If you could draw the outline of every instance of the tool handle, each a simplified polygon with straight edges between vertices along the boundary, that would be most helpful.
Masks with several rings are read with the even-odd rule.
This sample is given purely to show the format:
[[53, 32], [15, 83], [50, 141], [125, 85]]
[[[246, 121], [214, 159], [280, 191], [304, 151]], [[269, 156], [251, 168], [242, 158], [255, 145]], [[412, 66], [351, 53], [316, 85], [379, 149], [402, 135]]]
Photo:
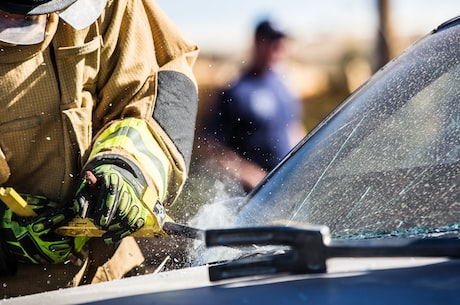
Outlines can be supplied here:
[[[65, 236], [81, 236], [96, 237], [100, 237], [107, 232], [103, 230], [96, 227], [93, 222], [87, 218], [75, 217], [74, 219], [70, 220], [68, 224], [59, 227], [55, 229], [55, 233]], [[158, 229], [158, 222], [154, 220], [152, 215], [149, 215], [146, 220], [146, 223], [137, 231], [132, 233], [130, 236], [141, 237], [167, 237], [168, 235], [162, 229]]]
[[35, 212], [27, 203], [13, 188], [9, 187], [0, 187], [0, 198], [16, 215], [24, 217], [33, 217], [38, 215]]
[[[167, 237], [170, 235], [178, 235], [194, 239], [203, 239], [203, 232], [197, 229], [175, 223], [164, 211], [161, 204], [154, 199], [156, 198], [151, 190], [146, 188], [141, 199], [145, 205], [152, 213], [147, 216], [146, 223], [137, 231], [132, 233], [131, 236], [140, 237]], [[106, 232], [98, 228], [87, 218], [82, 218], [77, 216], [66, 224], [55, 229], [55, 233], [65, 236], [77, 236], [100, 237]], [[0, 187], [0, 198], [16, 215], [24, 217], [33, 217], [38, 215], [35, 212], [20, 195], [12, 187]]]

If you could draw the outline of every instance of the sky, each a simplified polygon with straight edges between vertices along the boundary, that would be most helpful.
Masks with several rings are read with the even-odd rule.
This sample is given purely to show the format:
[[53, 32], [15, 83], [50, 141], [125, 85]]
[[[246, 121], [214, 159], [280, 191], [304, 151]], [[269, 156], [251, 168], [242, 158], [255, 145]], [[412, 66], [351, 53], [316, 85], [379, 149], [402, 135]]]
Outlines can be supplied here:
[[[342, 37], [369, 37], [374, 34], [377, 28], [376, 0], [254, 0], [234, 0], [230, 1], [216, 0], [156, 0], [188, 38], [194, 41], [205, 51], [230, 53], [239, 50], [250, 42], [251, 33], [256, 21], [266, 16], [275, 20], [296, 37], [308, 41], [320, 40], [324, 35]], [[460, 0], [393, 0], [390, 4], [393, 24], [402, 33], [410, 35], [421, 35], [427, 33], [444, 21], [460, 14]]]

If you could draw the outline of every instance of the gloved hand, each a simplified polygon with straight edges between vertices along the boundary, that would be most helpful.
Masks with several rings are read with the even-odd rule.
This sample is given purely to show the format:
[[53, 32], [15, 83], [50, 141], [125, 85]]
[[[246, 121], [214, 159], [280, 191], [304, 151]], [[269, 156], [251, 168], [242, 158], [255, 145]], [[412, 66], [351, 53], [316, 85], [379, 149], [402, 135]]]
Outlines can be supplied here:
[[80, 206], [81, 216], [90, 218], [97, 227], [107, 231], [103, 236], [105, 243], [113, 243], [118, 241], [141, 228], [145, 223], [147, 216], [150, 212], [143, 204], [141, 199], [144, 186], [135, 178], [131, 172], [116, 165], [110, 164], [104, 164], [96, 167], [86, 174], [94, 178], [86, 177], [82, 182], [76, 194], [76, 200]]
[[42, 197], [24, 195], [25, 199], [38, 216], [34, 217], [21, 217], [14, 214], [10, 209], [5, 207], [3, 214], [0, 219], [0, 231], [3, 245], [6, 249], [12, 258], [19, 262], [28, 263], [40, 264], [61, 263], [67, 260], [70, 256], [74, 247], [74, 238], [61, 236], [54, 233], [53, 229], [64, 224], [77, 215], [78, 209], [77, 205], [59, 207], [58, 204]]

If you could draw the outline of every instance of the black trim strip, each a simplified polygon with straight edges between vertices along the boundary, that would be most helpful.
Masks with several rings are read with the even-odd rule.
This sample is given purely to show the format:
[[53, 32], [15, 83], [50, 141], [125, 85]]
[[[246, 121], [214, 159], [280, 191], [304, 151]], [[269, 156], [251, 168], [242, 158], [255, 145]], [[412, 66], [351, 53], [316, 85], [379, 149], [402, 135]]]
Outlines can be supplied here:
[[158, 73], [158, 92], [153, 117], [165, 131], [181, 153], [185, 161], [187, 168], [189, 168], [193, 146], [195, 130], [196, 117], [198, 106], [198, 94], [195, 85], [192, 80], [185, 75], [175, 71], [162, 71]]

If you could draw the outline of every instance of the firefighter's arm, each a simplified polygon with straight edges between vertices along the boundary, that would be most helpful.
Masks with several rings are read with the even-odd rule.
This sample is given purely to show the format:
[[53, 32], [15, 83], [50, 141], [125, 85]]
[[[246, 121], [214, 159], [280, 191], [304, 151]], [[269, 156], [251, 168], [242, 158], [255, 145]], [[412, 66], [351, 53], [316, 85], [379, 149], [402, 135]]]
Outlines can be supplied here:
[[[94, 108], [93, 128], [98, 131], [82, 174], [82, 181], [76, 196], [84, 216], [88, 216], [100, 227], [109, 231], [106, 236], [108, 241], [114, 241], [139, 229], [145, 220], [148, 210], [142, 203], [141, 196], [143, 189], [149, 188], [158, 201], [166, 205], [174, 201], [182, 186], [185, 179], [193, 141], [195, 116], [197, 105], [197, 93], [196, 82], [192, 73], [192, 67], [197, 55], [197, 46], [186, 41], [154, 1], [136, 1], [121, 0], [108, 2], [107, 9], [100, 19], [102, 39], [104, 43], [101, 53], [101, 66], [97, 80], [97, 102]], [[92, 184], [84, 177], [89, 170], [96, 178], [97, 184]]]
[[138, 230], [145, 224], [147, 217], [153, 213], [152, 207], [148, 207], [143, 199], [147, 190], [149, 194], [149, 202], [163, 202], [167, 195], [168, 180], [171, 174], [171, 165], [162, 148], [154, 138], [147, 122], [134, 118], [128, 118], [121, 120], [115, 121], [100, 133], [95, 139], [90, 156], [82, 172], [81, 184], [75, 198], [80, 208], [80, 216], [90, 218], [98, 228], [108, 231], [102, 236], [106, 242], [114, 242]]
[[167, 189], [168, 193], [164, 205], [172, 204], [184, 183], [191, 154], [194, 135], [194, 130], [198, 101], [197, 84], [192, 72], [192, 68], [198, 54], [198, 49], [196, 45], [186, 40], [178, 29], [164, 13], [155, 1], [146, 0], [138, 1], [118, 0], [120, 1], [109, 1], [108, 9], [101, 19], [101, 27], [104, 44], [101, 54], [101, 68], [97, 79], [98, 97], [94, 110], [93, 130], [99, 130], [112, 121], [130, 117], [146, 120], [155, 140], [169, 160], [172, 170]]

